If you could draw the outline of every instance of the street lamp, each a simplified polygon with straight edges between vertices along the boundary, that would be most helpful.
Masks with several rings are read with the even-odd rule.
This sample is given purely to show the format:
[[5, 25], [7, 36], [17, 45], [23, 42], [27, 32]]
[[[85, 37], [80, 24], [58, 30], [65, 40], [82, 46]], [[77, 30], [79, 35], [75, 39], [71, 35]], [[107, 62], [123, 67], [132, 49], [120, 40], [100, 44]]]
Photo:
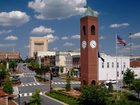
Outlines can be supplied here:
[[18, 101], [19, 105], [20, 105], [20, 89], [19, 91], [18, 97]]
[[50, 92], [52, 89], [51, 83], [52, 81], [52, 68], [50, 66]]

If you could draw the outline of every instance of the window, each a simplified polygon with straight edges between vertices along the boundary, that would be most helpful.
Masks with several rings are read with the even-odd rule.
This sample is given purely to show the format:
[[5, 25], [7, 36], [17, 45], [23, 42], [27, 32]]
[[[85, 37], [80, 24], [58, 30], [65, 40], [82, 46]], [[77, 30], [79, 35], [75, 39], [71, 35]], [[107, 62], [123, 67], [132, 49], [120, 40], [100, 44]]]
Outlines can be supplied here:
[[114, 62], [112, 62], [112, 68], [114, 68]]
[[104, 68], [104, 62], [102, 62], [102, 68]]
[[125, 68], [126, 67], [126, 63], [124, 61], [123, 63], [123, 68]]
[[34, 45], [44, 45], [44, 43], [36, 43], [38, 42], [34, 43]]
[[109, 62], [107, 62], [107, 68], [109, 68]]
[[83, 35], [86, 35], [86, 28], [87, 27], [83, 26]]
[[117, 62], [117, 68], [119, 68], [119, 62]]
[[91, 27], [91, 35], [95, 35], [95, 26], [93, 24]]

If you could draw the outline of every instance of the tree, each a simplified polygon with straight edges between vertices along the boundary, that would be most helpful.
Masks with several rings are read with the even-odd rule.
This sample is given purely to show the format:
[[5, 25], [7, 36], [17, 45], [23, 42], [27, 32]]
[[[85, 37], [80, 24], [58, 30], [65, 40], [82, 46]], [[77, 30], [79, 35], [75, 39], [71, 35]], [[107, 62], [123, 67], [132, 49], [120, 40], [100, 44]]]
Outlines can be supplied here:
[[135, 90], [139, 98], [140, 90], [140, 80], [135, 80], [133, 83], [134, 90]]
[[125, 73], [124, 74], [123, 81], [124, 79], [125, 84], [129, 85], [129, 88], [132, 83], [133, 83], [134, 79], [135, 76], [133, 71], [131, 69], [127, 69]]
[[41, 98], [39, 92], [40, 94], [40, 90], [36, 90], [33, 94], [29, 102], [30, 104], [31, 105], [41, 105]]
[[4, 80], [6, 77], [7, 72], [6, 71], [5, 69], [0, 69], [0, 87], [3, 79]]
[[9, 68], [12, 68], [13, 71], [15, 71], [15, 67], [17, 67], [17, 62], [15, 61], [10, 61], [9, 64]]
[[13, 93], [13, 89], [11, 81], [7, 80], [9, 81], [5, 81], [3, 85], [3, 89], [6, 93], [11, 94]]
[[93, 85], [89, 86], [83, 86], [82, 91], [82, 93], [79, 100], [79, 104], [82, 105], [108, 105], [106, 103], [106, 99], [108, 94], [107, 93], [106, 88], [100, 87], [102, 86], [96, 86]]

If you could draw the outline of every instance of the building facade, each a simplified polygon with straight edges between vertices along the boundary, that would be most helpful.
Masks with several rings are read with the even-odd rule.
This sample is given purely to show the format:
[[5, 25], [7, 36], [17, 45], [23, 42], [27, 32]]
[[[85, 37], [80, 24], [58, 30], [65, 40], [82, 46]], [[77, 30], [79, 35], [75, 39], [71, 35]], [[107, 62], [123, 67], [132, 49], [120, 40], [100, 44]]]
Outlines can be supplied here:
[[99, 75], [98, 73], [99, 77], [99, 81], [114, 80], [116, 80], [118, 77], [118, 80], [121, 80], [123, 77], [123, 73], [128, 69], [126, 68], [130, 68], [130, 57], [120, 56], [117, 57], [117, 58], [114, 56], [112, 56], [103, 54], [101, 55], [104, 59], [104, 63], [100, 58], [99, 61]]
[[41, 51], [48, 51], [48, 39], [44, 37], [30, 37], [29, 48], [29, 57], [34, 57], [36, 54], [36, 52]]
[[0, 60], [19, 60], [20, 58], [20, 53], [18, 52], [0, 52]]

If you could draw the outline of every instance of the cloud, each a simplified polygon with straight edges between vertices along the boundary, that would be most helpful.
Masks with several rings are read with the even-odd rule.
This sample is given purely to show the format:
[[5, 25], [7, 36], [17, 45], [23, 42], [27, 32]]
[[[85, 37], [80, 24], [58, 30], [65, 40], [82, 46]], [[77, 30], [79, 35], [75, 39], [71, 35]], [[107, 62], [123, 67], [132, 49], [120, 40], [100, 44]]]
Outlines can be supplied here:
[[38, 19], [62, 19], [77, 15], [80, 15], [84, 13], [86, 9], [86, 8], [83, 7], [86, 6], [87, 3], [86, 0], [32, 0], [34, 1], [30, 1], [28, 4], [28, 7], [32, 9], [36, 12], [35, 17]]
[[80, 35], [72, 35], [71, 38], [74, 39], [80, 39]]
[[58, 37], [51, 34], [48, 35], [43, 37], [49, 38], [48, 39], [49, 44], [50, 43], [55, 41], [59, 39]]
[[34, 28], [31, 33], [31, 34], [40, 35], [48, 34], [56, 32], [55, 31], [51, 29], [53, 28], [48, 28], [43, 26], [39, 26], [39, 27]]
[[56, 47], [51, 50], [56, 51], [59, 49]]
[[68, 38], [69, 37], [65, 36], [60, 39], [64, 40], [68, 40]]
[[0, 34], [6, 34], [12, 32], [12, 30], [2, 30], [1, 29]]
[[14, 36], [10, 35], [12, 36], [8, 36], [4, 39], [7, 40], [18, 40], [18, 37]]
[[66, 42], [66, 44], [65, 42], [63, 46], [69, 47], [74, 46], [74, 44], [69, 42]]
[[19, 26], [26, 23], [30, 20], [30, 18], [25, 12], [17, 11], [12, 11], [10, 12], [0, 12], [0, 26]]
[[138, 32], [133, 34], [129, 37], [134, 38], [140, 38], [140, 32]]
[[102, 40], [106, 38], [104, 36], [100, 36], [99, 39]]
[[[123, 48], [117, 51], [120, 53], [130, 53], [130, 47], [129, 46], [124, 48]], [[139, 51], [140, 47], [140, 45], [132, 45], [131, 47], [131, 51], [135, 52], [133, 51]]]
[[17, 45], [12, 43], [10, 44], [0, 44], [0, 47], [15, 47]]
[[129, 23], [123, 23], [119, 24], [112, 24], [111, 23], [110, 28], [119, 28], [126, 27], [130, 25]]

